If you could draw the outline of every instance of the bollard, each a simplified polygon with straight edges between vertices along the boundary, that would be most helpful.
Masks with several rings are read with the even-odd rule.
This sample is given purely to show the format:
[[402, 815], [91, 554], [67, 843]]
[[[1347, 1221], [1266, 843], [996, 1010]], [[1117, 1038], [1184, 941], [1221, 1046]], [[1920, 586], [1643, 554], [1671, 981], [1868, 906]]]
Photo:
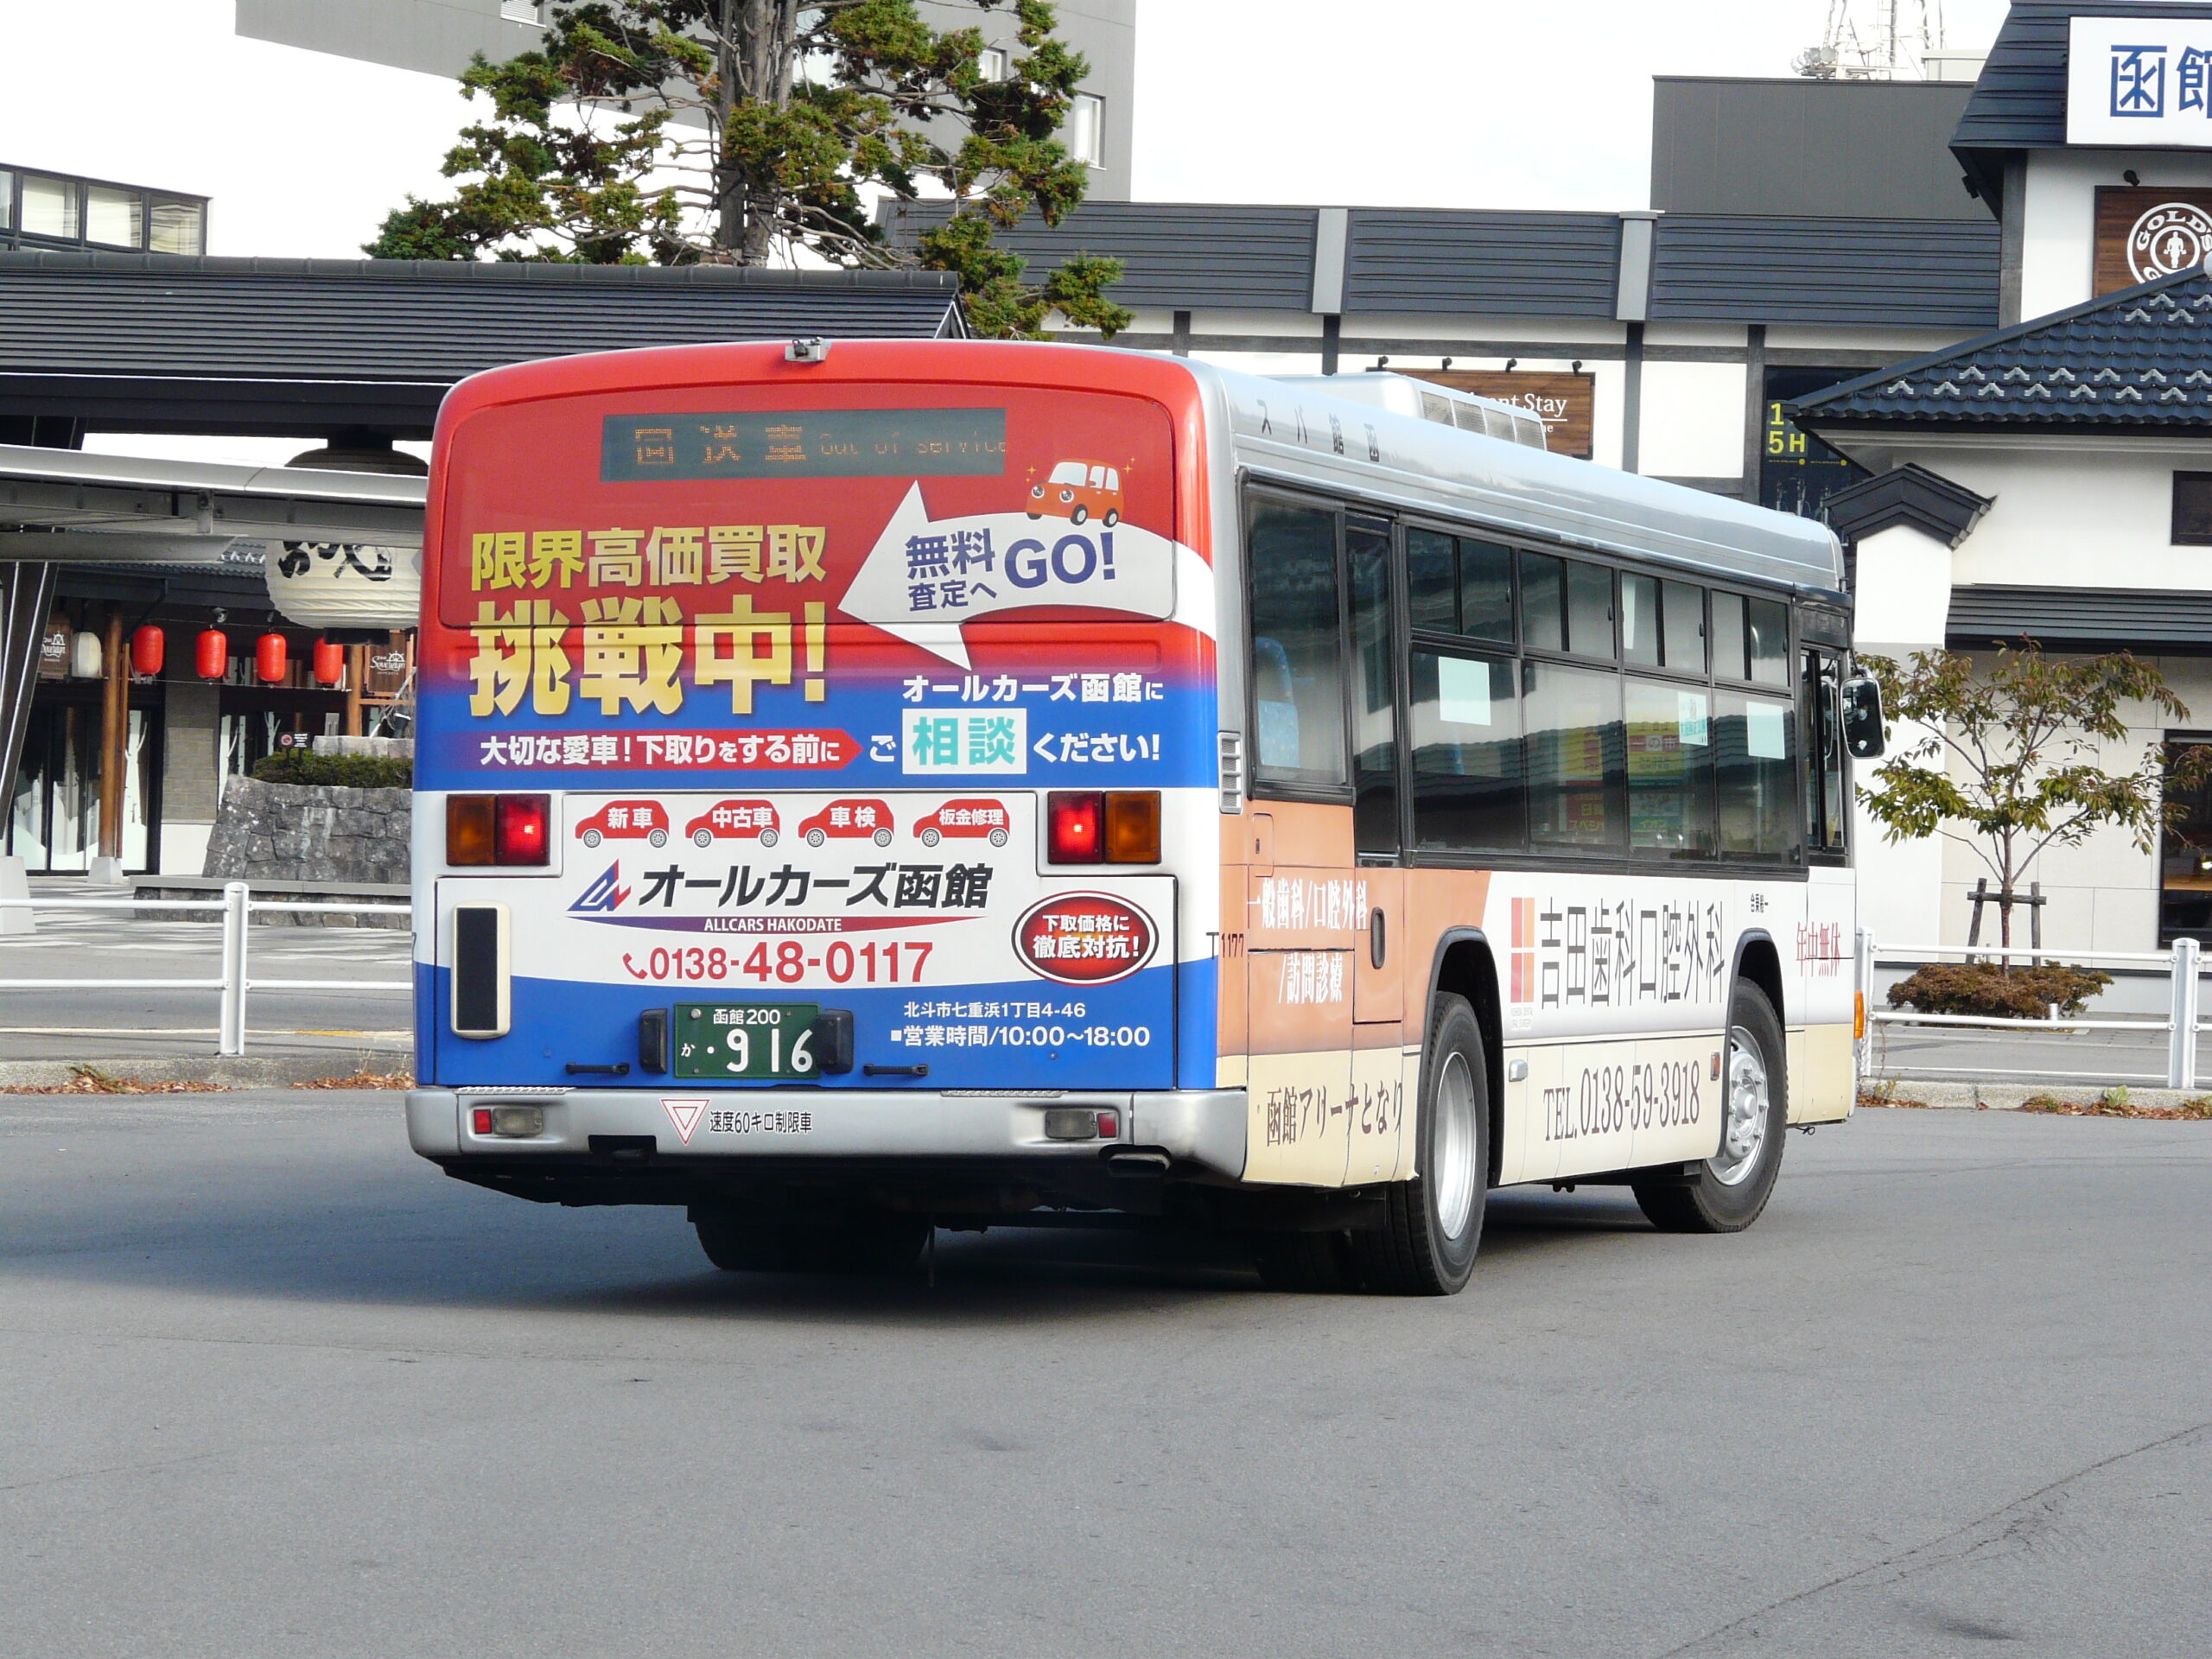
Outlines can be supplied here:
[[2196, 1085], [2196, 1031], [2199, 1017], [2199, 979], [2200, 946], [2193, 938], [2177, 938], [2172, 948], [2170, 1049], [2167, 1086], [2177, 1090], [2194, 1090]]
[[249, 887], [244, 882], [230, 882], [224, 888], [220, 1025], [218, 1052], [224, 1057], [239, 1057], [245, 1053]]

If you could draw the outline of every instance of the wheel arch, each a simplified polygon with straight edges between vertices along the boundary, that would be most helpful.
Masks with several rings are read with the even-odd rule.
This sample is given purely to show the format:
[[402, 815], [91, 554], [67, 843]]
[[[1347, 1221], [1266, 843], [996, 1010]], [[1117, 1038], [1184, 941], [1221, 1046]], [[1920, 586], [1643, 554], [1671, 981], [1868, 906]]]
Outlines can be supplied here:
[[1490, 1136], [1487, 1183], [1495, 1186], [1501, 1166], [1504, 1090], [1502, 1011], [1495, 957], [1485, 933], [1476, 926], [1446, 929], [1434, 947], [1427, 994], [1421, 1005], [1419, 1034], [1424, 1053], [1429, 1032], [1429, 1015], [1440, 994], [1450, 993], [1465, 996], [1473, 1008], [1484, 1042]]
[[1779, 949], [1771, 936], [1764, 929], [1747, 930], [1737, 941], [1730, 982], [1730, 1001], [1737, 985], [1746, 981], [1758, 987], [1766, 995], [1779, 1023], [1787, 1030], [1788, 1024]]

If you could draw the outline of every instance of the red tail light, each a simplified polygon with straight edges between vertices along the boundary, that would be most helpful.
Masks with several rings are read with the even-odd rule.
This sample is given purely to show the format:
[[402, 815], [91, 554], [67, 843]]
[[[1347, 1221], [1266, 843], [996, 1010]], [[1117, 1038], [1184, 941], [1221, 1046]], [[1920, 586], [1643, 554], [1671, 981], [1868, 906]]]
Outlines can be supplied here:
[[543, 866], [548, 862], [550, 797], [540, 794], [495, 796], [496, 810], [495, 861], [499, 865]]
[[1102, 862], [1104, 857], [1103, 796], [1098, 792], [1053, 791], [1047, 796], [1048, 839], [1047, 861], [1062, 864]]

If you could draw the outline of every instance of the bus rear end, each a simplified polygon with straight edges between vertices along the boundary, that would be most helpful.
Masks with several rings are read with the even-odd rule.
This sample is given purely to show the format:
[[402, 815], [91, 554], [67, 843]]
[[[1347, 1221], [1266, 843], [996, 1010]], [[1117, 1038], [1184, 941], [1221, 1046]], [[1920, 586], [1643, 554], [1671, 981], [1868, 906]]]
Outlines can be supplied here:
[[762, 1265], [792, 1236], [915, 1240], [918, 1217], [1008, 1216], [1037, 1205], [1147, 1206], [1172, 1166], [1234, 1178], [1243, 1167], [1242, 1097], [1216, 1092], [1213, 934], [1219, 909], [1217, 720], [1202, 416], [1188, 372], [1154, 359], [958, 342], [838, 343], [823, 359], [780, 343], [577, 358], [493, 372], [457, 388], [442, 415], [431, 485], [416, 766], [417, 1078], [409, 1107], [412, 1143], [456, 1176], [540, 1200], [688, 1204], [717, 1261]]

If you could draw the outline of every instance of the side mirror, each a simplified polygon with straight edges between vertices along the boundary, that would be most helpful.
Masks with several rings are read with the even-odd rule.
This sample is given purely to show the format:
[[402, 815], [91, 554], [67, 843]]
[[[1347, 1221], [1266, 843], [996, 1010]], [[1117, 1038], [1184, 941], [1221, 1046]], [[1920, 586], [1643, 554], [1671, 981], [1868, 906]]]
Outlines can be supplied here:
[[1859, 677], [1846, 681], [1842, 687], [1841, 726], [1846, 749], [1854, 759], [1866, 760], [1881, 757], [1886, 747], [1886, 734], [1878, 683], [1871, 678]]

